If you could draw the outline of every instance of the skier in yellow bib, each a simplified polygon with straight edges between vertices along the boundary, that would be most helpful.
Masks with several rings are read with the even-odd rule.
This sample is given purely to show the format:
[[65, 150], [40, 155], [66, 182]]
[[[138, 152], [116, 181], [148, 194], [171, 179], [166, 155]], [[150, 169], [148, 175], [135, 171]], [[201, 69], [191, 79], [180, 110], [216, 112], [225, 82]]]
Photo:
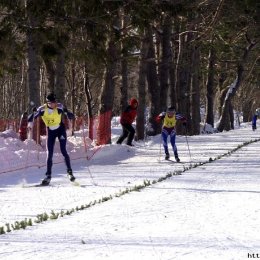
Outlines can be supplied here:
[[181, 162], [178, 156], [178, 153], [175, 141], [176, 141], [176, 132], [175, 128], [177, 121], [177, 120], [181, 120], [186, 127], [186, 118], [180, 114], [176, 113], [176, 111], [174, 107], [169, 107], [166, 112], [162, 112], [157, 118], [158, 123], [161, 119], [163, 123], [161, 137], [162, 135], [162, 140], [165, 153], [165, 158], [167, 161], [170, 157], [170, 156], [168, 148], [168, 141], [167, 143], [168, 136], [170, 136], [170, 140], [174, 154], [175, 158], [177, 162]]
[[66, 109], [65, 109], [62, 104], [56, 102], [56, 96], [51, 92], [46, 99], [46, 103], [38, 108], [36, 113], [32, 117], [28, 119], [29, 122], [38, 117], [41, 116], [47, 128], [47, 171], [45, 177], [42, 181], [41, 185], [49, 185], [52, 176], [52, 166], [53, 162], [52, 161], [54, 149], [55, 141], [57, 137], [60, 143], [60, 148], [61, 152], [64, 157], [65, 163], [67, 167], [67, 173], [70, 181], [75, 181], [75, 178], [72, 172], [70, 158], [67, 152], [66, 147], [67, 138], [65, 126], [62, 120], [62, 116], [65, 114], [70, 119], [74, 119], [74, 115]]

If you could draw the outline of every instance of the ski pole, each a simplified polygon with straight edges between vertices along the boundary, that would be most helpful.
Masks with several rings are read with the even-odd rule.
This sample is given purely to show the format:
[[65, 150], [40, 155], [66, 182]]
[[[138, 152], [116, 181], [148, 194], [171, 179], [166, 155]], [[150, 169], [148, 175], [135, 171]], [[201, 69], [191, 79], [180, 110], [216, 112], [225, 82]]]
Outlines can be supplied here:
[[85, 151], [87, 154], [87, 146], [86, 141], [86, 137], [84, 129], [84, 118], [82, 121], [82, 135], [84, 146]]
[[[83, 119], [82, 132], [84, 145], [86, 156], [87, 161], [88, 161], [92, 158], [89, 158], [87, 154], [88, 150], [88, 148], [86, 142], [86, 136], [84, 130], [84, 121]], [[90, 176], [91, 180], [93, 185], [97, 186], [97, 184], [94, 180], [93, 176], [89, 168], [88, 162], [86, 166], [86, 167]], [[94, 155], [93, 153], [92, 157]]]
[[159, 162], [161, 162], [161, 151], [162, 141], [162, 137], [160, 133], [160, 144], [159, 148], [160, 146], [159, 151]]
[[36, 137], [37, 151], [38, 167], [39, 169], [40, 167], [40, 152], [39, 147], [41, 144], [40, 129], [40, 120], [38, 116], [36, 119]]
[[91, 172], [88, 165], [87, 164], [87, 169], [92, 181], [92, 184], [95, 186], [99, 185], [95, 182], [95, 181]]
[[146, 150], [147, 146], [146, 148], [147, 135], [147, 131], [146, 126], [145, 124], [144, 133], [144, 147]]
[[23, 171], [22, 172], [22, 186], [24, 187], [27, 183], [25, 175], [25, 172], [26, 170], [27, 172], [28, 167], [29, 155], [30, 152], [29, 147], [29, 143], [27, 138], [27, 142], [26, 144], [27, 148], [27, 152], [25, 161], [25, 171]]

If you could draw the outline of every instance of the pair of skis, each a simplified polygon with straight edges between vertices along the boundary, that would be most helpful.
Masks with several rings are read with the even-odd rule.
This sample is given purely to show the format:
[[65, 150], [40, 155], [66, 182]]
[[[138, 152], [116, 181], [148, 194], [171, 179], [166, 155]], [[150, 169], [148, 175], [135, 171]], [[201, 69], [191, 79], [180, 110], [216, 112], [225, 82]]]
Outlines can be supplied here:
[[[50, 183], [46, 184], [39, 183], [41, 184], [23, 184], [22, 188], [23, 187], [24, 188], [39, 187], [47, 187], [51, 186], [49, 187], [55, 186]], [[77, 181], [70, 181], [70, 182], [73, 186], [82, 187], [84, 187]]]
[[182, 161], [177, 162], [176, 160], [168, 159], [161, 159], [163, 160], [159, 160], [157, 161], [161, 163], [162, 162], [168, 162], [176, 164], [183, 164], [186, 162], [180, 162]]

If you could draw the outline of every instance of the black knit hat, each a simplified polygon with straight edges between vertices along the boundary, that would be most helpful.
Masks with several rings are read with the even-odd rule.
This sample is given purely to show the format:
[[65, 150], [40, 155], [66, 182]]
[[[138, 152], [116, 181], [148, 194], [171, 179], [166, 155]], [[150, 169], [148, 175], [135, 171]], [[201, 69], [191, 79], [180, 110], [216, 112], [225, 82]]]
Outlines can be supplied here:
[[46, 100], [48, 102], [56, 102], [56, 95], [53, 93], [51, 93], [47, 95]]
[[170, 105], [167, 109], [167, 112], [176, 112], [176, 111], [175, 107], [171, 106]]

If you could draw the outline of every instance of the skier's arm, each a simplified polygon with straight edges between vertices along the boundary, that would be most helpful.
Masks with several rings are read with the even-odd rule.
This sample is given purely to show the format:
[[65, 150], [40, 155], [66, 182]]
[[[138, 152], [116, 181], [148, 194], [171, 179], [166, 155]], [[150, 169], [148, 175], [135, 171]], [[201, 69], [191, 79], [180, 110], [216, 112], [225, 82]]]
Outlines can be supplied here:
[[186, 117], [185, 117], [182, 115], [178, 113], [176, 115], [176, 119], [181, 121], [184, 127], [185, 126], [187, 125], [187, 121]]
[[63, 112], [67, 117], [68, 119], [73, 120], [75, 119], [75, 115], [70, 111], [66, 108], [65, 109], [64, 107]]
[[34, 117], [34, 113], [33, 113], [29, 115], [27, 121], [29, 122], [27, 123], [32, 122], [33, 122]]
[[70, 111], [61, 103], [57, 103], [57, 105], [58, 113], [61, 114], [65, 115], [69, 120], [71, 120], [75, 119], [75, 115]]
[[44, 112], [44, 106], [40, 106], [34, 114], [31, 115], [33, 115], [31, 120], [33, 121], [33, 119], [35, 119], [39, 117], [39, 116], [43, 116]]
[[166, 112], [161, 112], [155, 119], [156, 122], [159, 123], [163, 120], [166, 114]]
[[34, 113], [33, 113], [29, 115], [27, 120], [28, 124], [27, 127], [28, 129], [32, 129], [33, 125], [34, 117]]

